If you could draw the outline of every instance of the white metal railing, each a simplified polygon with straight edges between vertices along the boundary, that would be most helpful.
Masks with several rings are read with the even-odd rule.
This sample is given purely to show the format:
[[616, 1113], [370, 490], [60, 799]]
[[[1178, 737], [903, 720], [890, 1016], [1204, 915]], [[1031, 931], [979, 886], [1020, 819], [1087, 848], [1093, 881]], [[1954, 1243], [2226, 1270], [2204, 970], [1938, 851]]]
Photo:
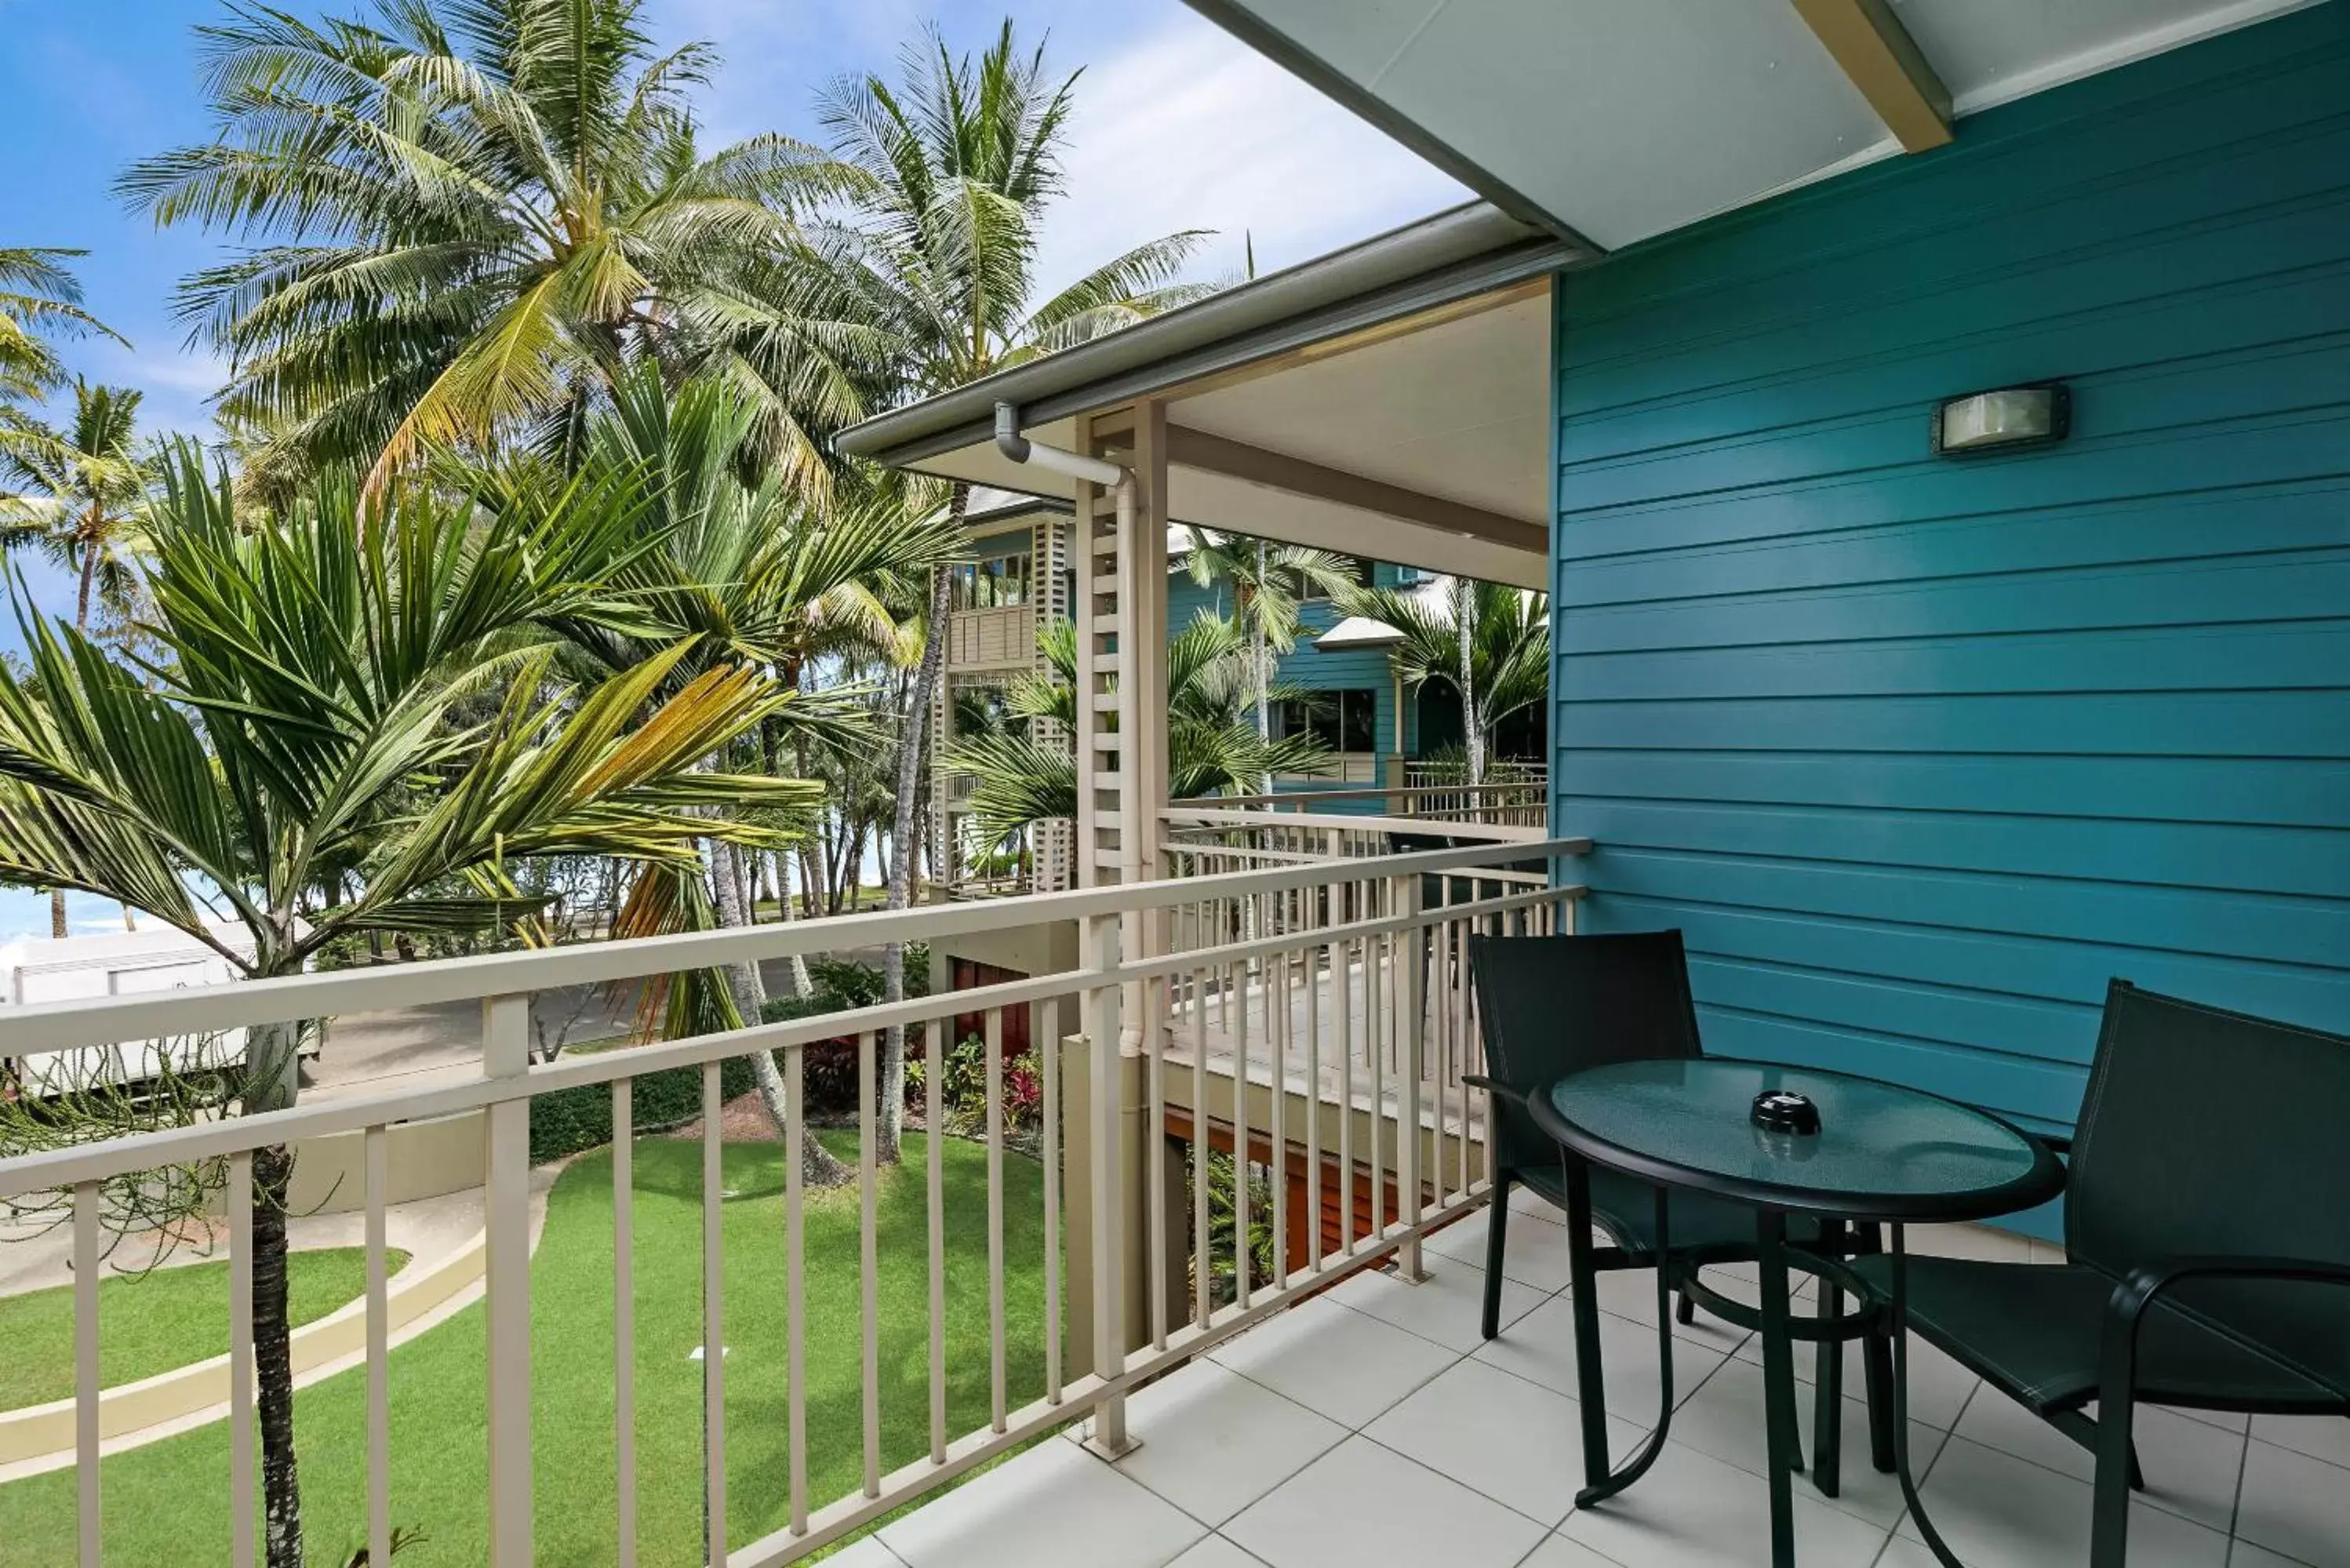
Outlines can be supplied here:
[[[489, 1561], [514, 1568], [534, 1560], [529, 1125], [532, 1100], [558, 1091], [607, 1087], [613, 1118], [613, 1563], [633, 1564], [641, 1485], [635, 1460], [632, 1084], [651, 1073], [691, 1068], [701, 1075], [703, 1345], [723, 1345], [722, 1064], [755, 1051], [775, 1052], [792, 1106], [783, 1131], [785, 1286], [778, 1309], [789, 1362], [785, 1474], [741, 1511], [770, 1523], [737, 1544], [728, 1528], [724, 1355], [706, 1358], [702, 1496], [718, 1535], [713, 1562], [746, 1568], [794, 1562], [1028, 1438], [1090, 1411], [1097, 1444], [1120, 1446], [1128, 1389], [1322, 1283], [1395, 1252], [1416, 1273], [1420, 1237], [1488, 1190], [1481, 1110], [1462, 1078], [1482, 1061], [1464, 955], [1477, 931], [1570, 931], [1579, 888], [1554, 873], [1587, 841], [1529, 838], [1409, 855], [1309, 862], [1165, 882], [333, 973], [23, 1009], [0, 1023], [5, 1051], [77, 1047], [456, 1001], [483, 1003], [482, 1072], [467, 1080], [328, 1100], [0, 1161], [0, 1200], [58, 1193], [69, 1206], [75, 1262], [78, 1561], [98, 1564], [106, 1472], [100, 1459], [98, 1300], [104, 1185], [142, 1172], [225, 1160], [234, 1400], [228, 1473], [234, 1563], [254, 1562], [253, 1168], [256, 1151], [339, 1133], [364, 1135], [367, 1262], [364, 1472], [370, 1561], [386, 1561], [394, 1517], [384, 1273], [387, 1128], [465, 1112], [484, 1112]], [[927, 1036], [926, 1126], [940, 1133], [946, 1028], [967, 1013], [983, 1015], [991, 1399], [985, 1422], [952, 1430], [946, 1391], [942, 1136], [927, 1139], [928, 1450], [889, 1456], [882, 1439], [874, 1091], [882, 1032], [898, 1026]], [[527, 1011], [533, 992], [1058, 920], [1079, 924], [1077, 963], [1058, 973], [847, 1012], [530, 1064]], [[845, 1036], [856, 1043], [860, 1383], [859, 1483], [842, 1497], [810, 1494], [803, 1093], [808, 1047]], [[1022, 1010], [1040, 1043], [1044, 1316], [1042, 1397], [1008, 1408], [1004, 1254], [1005, 1023]], [[1237, 1225], [1220, 1259], [1210, 1212], [1210, 1144], [1219, 1128], [1245, 1167], [1261, 1147], [1274, 1172], [1270, 1257], [1253, 1245], [1248, 1171], [1236, 1182]], [[1176, 1202], [1164, 1159], [1135, 1159], [1125, 1140], [1154, 1137], [1183, 1100], [1193, 1120], [1192, 1205]], [[1328, 1246], [1317, 1221], [1301, 1256], [1288, 1234], [1292, 1185], [1318, 1220], [1336, 1185], [1340, 1240]], [[1138, 1168], [1148, 1186], [1139, 1234], [1118, 1185]], [[1082, 1279], [1063, 1234], [1081, 1223], [1088, 1241]], [[1081, 1313], [1089, 1327], [1064, 1366], [1063, 1329]], [[1140, 1133], [1120, 1115], [1143, 1096], [1152, 1115]]]
[[1534, 777], [1500, 780], [1475, 785], [1461, 784], [1419, 784], [1398, 789], [1354, 786], [1276, 791], [1273, 794], [1199, 798], [1174, 803], [1181, 808], [1241, 809], [1263, 812], [1352, 815], [1355, 809], [1395, 818], [1477, 826], [1543, 827], [1547, 818], [1547, 785], [1537, 766]]

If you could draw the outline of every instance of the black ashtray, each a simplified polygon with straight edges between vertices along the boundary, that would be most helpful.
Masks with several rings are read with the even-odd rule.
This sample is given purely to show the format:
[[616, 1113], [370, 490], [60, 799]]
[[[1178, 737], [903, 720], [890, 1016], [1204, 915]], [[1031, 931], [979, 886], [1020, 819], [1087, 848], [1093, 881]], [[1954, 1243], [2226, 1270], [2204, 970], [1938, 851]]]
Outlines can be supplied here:
[[1773, 1089], [1758, 1094], [1752, 1102], [1751, 1119], [1754, 1126], [1771, 1132], [1801, 1135], [1817, 1134], [1822, 1124], [1816, 1107], [1807, 1096], [1790, 1091]]

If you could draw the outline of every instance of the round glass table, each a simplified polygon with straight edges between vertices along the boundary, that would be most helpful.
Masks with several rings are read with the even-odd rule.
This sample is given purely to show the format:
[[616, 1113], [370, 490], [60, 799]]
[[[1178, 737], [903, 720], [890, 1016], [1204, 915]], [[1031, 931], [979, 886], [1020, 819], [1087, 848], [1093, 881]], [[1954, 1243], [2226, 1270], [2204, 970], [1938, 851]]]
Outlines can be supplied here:
[[[1798, 1336], [1825, 1345], [1854, 1336], [1866, 1315], [1841, 1319], [1835, 1242], [1848, 1223], [1890, 1225], [1897, 1260], [1905, 1223], [1982, 1220], [2041, 1204], [2062, 1190], [2064, 1168], [2046, 1145], [1998, 1116], [1920, 1091], [1846, 1074], [1721, 1057], [1624, 1062], [1581, 1071], [1528, 1094], [1528, 1110], [1563, 1149], [1586, 1481], [1577, 1504], [1599, 1502], [1639, 1479], [1661, 1448], [1672, 1412], [1669, 1393], [1647, 1447], [1620, 1472], [1608, 1469], [1590, 1207], [1589, 1165], [1597, 1164], [1658, 1187], [1659, 1255], [1670, 1256], [1664, 1191], [1690, 1190], [1753, 1208], [1760, 1307], [1752, 1314], [1762, 1347], [1773, 1568], [1793, 1568], [1792, 1472], [1799, 1462], [1792, 1346]], [[1789, 1312], [1787, 1218], [1792, 1212], [1819, 1218], [1829, 1244], [1793, 1261], [1823, 1277], [1821, 1318], [1799, 1330]], [[1905, 1346], [1892, 1334], [1890, 1444], [1876, 1443], [1877, 1466], [1901, 1471], [1905, 1493], [1915, 1494], [1906, 1461]], [[1827, 1490], [1834, 1488], [1833, 1435], [1840, 1411], [1841, 1352], [1824, 1353], [1817, 1389], [1824, 1433], [1815, 1474]], [[1897, 1263], [1890, 1322], [1904, 1322]], [[1669, 1275], [1659, 1270], [1659, 1328]], [[1669, 1378], [1669, 1341], [1660, 1331], [1666, 1375]], [[1700, 1292], [1718, 1311], [1722, 1299]]]

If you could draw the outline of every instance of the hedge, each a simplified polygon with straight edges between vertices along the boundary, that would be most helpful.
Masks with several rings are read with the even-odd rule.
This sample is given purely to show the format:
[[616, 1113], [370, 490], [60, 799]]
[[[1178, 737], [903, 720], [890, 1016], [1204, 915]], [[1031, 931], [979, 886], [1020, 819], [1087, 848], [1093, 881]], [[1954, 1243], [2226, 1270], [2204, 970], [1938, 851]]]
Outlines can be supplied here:
[[[533, 1163], [541, 1163], [610, 1144], [613, 1131], [609, 1085], [598, 1082], [535, 1096], [530, 1105], [530, 1146]], [[640, 1134], [669, 1129], [693, 1120], [702, 1113], [702, 1069], [689, 1066], [643, 1075], [633, 1081], [632, 1127]], [[755, 1085], [748, 1056], [728, 1057], [721, 1066], [721, 1093], [728, 1100], [753, 1091]]]

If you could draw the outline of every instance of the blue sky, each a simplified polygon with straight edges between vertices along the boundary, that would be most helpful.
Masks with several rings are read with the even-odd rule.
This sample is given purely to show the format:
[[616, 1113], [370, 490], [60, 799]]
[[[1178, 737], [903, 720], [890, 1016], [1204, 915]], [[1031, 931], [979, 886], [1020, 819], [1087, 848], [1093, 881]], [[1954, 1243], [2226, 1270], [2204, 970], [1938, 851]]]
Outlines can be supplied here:
[[[1041, 265], [1046, 287], [1115, 250], [1179, 227], [1212, 227], [1223, 235], [1204, 272], [1237, 271], [1243, 232], [1253, 232], [1261, 269], [1302, 259], [1464, 198], [1450, 181], [1249, 52], [1173, 0], [1034, 0], [918, 6], [900, 0], [647, 0], [645, 16], [664, 44], [702, 37], [718, 43], [727, 61], [705, 104], [712, 135], [727, 138], [770, 128], [817, 138], [812, 101], [816, 86], [845, 71], [894, 70], [899, 44], [932, 18], [960, 45], [979, 46], [1008, 11], [1027, 37], [1049, 36], [1050, 57], [1065, 68], [1085, 66], [1068, 199], [1049, 227]], [[200, 431], [221, 368], [201, 350], [190, 350], [170, 308], [174, 283], [224, 244], [192, 230], [160, 231], [124, 212], [109, 192], [112, 179], [130, 160], [203, 136], [191, 26], [221, 13], [217, 0], [0, 0], [0, 243], [80, 246], [90, 307], [134, 344], [85, 343], [72, 352], [77, 369], [144, 389], [149, 423]], [[277, 0], [300, 14], [349, 13], [359, 1]]]
[[[1252, 235], [1260, 271], [1289, 265], [1466, 199], [1455, 183], [1248, 51], [1174, 0], [1005, 0], [917, 5], [904, 0], [645, 0], [646, 22], [665, 46], [700, 37], [717, 43], [726, 61], [704, 105], [712, 136], [726, 140], [770, 128], [819, 139], [812, 100], [818, 86], [845, 72], [895, 74], [899, 47], [931, 19], [960, 47], [980, 47], [1007, 13], [1028, 39], [1049, 36], [1049, 58], [1065, 71], [1083, 65], [1066, 198], [1044, 234], [1039, 284], [1048, 289], [1139, 241], [1189, 226], [1219, 231], [1201, 275], [1237, 274], [1244, 234]], [[172, 317], [174, 283], [217, 254], [224, 242], [190, 230], [160, 231], [124, 212], [109, 187], [129, 161], [205, 136], [191, 27], [222, 14], [218, 0], [0, 0], [0, 244], [76, 246], [91, 254], [78, 264], [93, 312], [130, 340], [130, 348], [95, 339], [68, 347], [71, 367], [93, 379], [142, 389], [147, 427], [203, 432], [221, 369]], [[47, 929], [46, 908], [35, 897], [0, 888], [0, 939]], [[364, 0], [274, 0], [302, 16], [356, 14]], [[76, 901], [76, 929], [119, 929], [117, 912]], [[66, 602], [66, 584], [36, 570], [34, 596], [47, 607]], [[16, 646], [14, 625], [3, 625], [0, 643]]]

